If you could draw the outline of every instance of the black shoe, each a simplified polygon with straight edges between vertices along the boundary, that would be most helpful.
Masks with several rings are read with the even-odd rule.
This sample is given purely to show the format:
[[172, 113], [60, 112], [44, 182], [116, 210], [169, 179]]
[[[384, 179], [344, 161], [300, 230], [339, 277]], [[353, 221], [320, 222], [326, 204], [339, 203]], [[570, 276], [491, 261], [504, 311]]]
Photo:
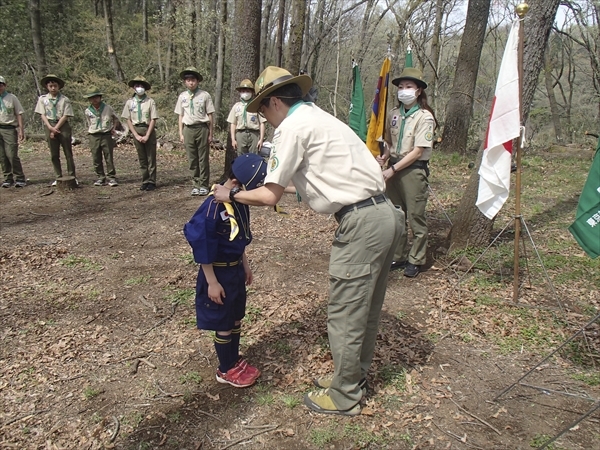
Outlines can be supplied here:
[[148, 183], [144, 183], [140, 186], [140, 190], [144, 191], [147, 190], [149, 184]]
[[146, 191], [152, 191], [156, 189], [156, 185], [152, 183], [148, 183], [146, 187]]
[[405, 261], [401, 261], [395, 262], [397, 261], [392, 261], [390, 268], [390, 270], [404, 269], [407, 266], [408, 262], [409, 261], [403, 260]]
[[404, 276], [412, 278], [416, 277], [420, 272], [420, 265], [415, 265], [411, 263], [408, 263], [404, 271]]

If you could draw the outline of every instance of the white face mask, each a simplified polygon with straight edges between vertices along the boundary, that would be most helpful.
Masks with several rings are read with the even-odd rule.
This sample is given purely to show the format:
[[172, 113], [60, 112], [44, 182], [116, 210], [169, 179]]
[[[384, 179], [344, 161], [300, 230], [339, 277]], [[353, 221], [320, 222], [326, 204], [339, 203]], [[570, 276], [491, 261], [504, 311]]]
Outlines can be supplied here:
[[241, 99], [245, 101], [247, 101], [251, 99], [252, 97], [252, 93], [248, 92], [244, 92], [240, 94]]
[[416, 89], [401, 89], [403, 90], [398, 90], [397, 97], [398, 95], [398, 100], [404, 104], [411, 104], [415, 102], [417, 98], [416, 91]]
[[139, 95], [141, 96], [142, 95], [145, 93], [145, 89], [146, 88], [142, 87], [139, 86], [135, 88], [135, 92]]

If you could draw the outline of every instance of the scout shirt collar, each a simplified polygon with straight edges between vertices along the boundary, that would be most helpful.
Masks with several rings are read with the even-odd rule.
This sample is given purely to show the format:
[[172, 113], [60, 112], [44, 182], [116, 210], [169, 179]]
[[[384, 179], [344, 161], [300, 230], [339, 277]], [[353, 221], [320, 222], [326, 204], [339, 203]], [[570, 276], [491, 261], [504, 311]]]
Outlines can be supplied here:
[[301, 100], [290, 107], [290, 109], [289, 109], [286, 117], [288, 117], [292, 114], [302, 105], [307, 103]]
[[421, 108], [417, 102], [414, 106], [407, 111], [405, 109], [404, 104], [401, 104], [399, 109], [401, 117], [401, 121], [398, 139], [397, 144], [397, 152], [400, 153], [406, 119], [411, 116]]
[[105, 107], [105, 103], [101, 101], [99, 108], [97, 109], [92, 105], [89, 106], [88, 109], [96, 118], [97, 119], [96, 124], [96, 128], [99, 129], [101, 128], [101, 119], [102, 113]]

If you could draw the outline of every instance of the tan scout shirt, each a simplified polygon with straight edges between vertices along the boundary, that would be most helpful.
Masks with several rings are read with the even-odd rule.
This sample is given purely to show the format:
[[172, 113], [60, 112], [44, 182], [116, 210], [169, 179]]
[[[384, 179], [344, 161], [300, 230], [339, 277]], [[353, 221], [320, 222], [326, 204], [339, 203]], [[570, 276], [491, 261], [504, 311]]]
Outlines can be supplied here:
[[134, 125], [143, 124], [149, 125], [151, 120], [155, 120], [159, 118], [157, 112], [157, 110], [154, 99], [145, 96], [140, 103], [138, 96], [136, 95], [126, 101], [121, 117], [125, 119], [130, 119]]
[[274, 183], [284, 187], [292, 180], [301, 197], [316, 212], [327, 214], [336, 213], [344, 206], [353, 204], [384, 192], [385, 185], [380, 166], [360, 138], [345, 124], [312, 103], [301, 103], [291, 109], [274, 134], [268, 172], [264, 183]]
[[209, 123], [209, 114], [215, 113], [215, 110], [211, 96], [205, 91], [198, 89], [193, 95], [193, 107], [191, 104], [189, 91], [185, 91], [180, 94], [178, 98], [174, 112], [179, 115], [183, 115], [183, 124], [188, 125], [192, 125], [200, 123]]
[[49, 121], [58, 121], [62, 116], [73, 117], [73, 111], [71, 103], [69, 99], [61, 93], [59, 93], [56, 99], [52, 98], [49, 93], [39, 97], [35, 110], [35, 113], [46, 116]]
[[416, 147], [423, 147], [424, 150], [420, 160], [429, 160], [432, 153], [432, 149], [433, 133], [435, 126], [433, 115], [428, 111], [424, 109], [420, 109], [409, 117], [407, 117], [403, 133], [403, 139], [400, 148], [398, 146], [398, 139], [402, 118], [399, 107], [390, 110], [387, 119], [386, 134], [385, 138], [386, 142], [391, 143], [390, 152], [390, 157], [396, 159], [404, 157]]
[[85, 110], [85, 114], [88, 125], [88, 133], [92, 134], [101, 133], [106, 133], [112, 131], [114, 118], [118, 119], [113, 109], [109, 105], [102, 103], [100, 107], [101, 110], [100, 115], [91, 105]]
[[0, 104], [0, 125], [8, 125], [18, 127], [17, 115], [22, 115], [24, 111], [17, 97], [11, 93], [5, 92], [5, 94], [2, 98], [2, 102], [3, 106]]
[[[256, 113], [250, 113], [246, 111], [244, 115], [245, 107], [244, 102], [239, 101], [232, 108], [227, 119], [227, 122], [235, 125], [236, 130], [250, 129], [251, 130], [260, 130], [260, 123], [265, 123], [266, 119], [261, 117]], [[250, 102], [245, 103], [247, 104]]]

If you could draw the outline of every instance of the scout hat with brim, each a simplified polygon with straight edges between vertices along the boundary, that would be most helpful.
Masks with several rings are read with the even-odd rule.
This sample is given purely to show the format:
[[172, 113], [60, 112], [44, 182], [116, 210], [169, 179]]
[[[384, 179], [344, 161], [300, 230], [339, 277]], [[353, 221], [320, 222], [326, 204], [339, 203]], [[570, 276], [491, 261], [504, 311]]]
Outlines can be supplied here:
[[238, 156], [233, 162], [231, 169], [235, 178], [241, 183], [245, 190], [251, 190], [263, 185], [267, 172], [267, 164], [261, 156], [253, 153], [249, 153]]
[[405, 61], [405, 65], [403, 70], [399, 77], [392, 80], [392, 85], [398, 86], [401, 80], [411, 80], [415, 82], [420, 88], [426, 89], [428, 84], [424, 81], [422, 72], [418, 69], [413, 67], [412, 58], [412, 54], [410, 45], [407, 50]]
[[312, 86], [312, 79], [307, 75], [294, 76], [285, 69], [273, 66], [268, 66], [259, 76], [254, 87], [256, 94], [255, 98], [248, 104], [247, 111], [253, 113], [257, 112], [263, 99], [280, 87], [290, 84], [296, 84], [302, 89], [302, 97], [307, 94]]
[[2, 76], [0, 76], [0, 84], [6, 84], [5, 78]]
[[141, 76], [137, 76], [128, 82], [128, 86], [133, 88], [136, 84], [140, 84], [144, 87], [147, 92], [151, 89], [151, 85], [145, 78]]
[[45, 86], [50, 82], [55, 82], [59, 85], [59, 89], [63, 89], [65, 82], [57, 76], [53, 74], [48, 74], [48, 75], [42, 78], [41, 81], [42, 85]]
[[240, 85], [235, 89], [239, 91], [243, 89], [249, 89], [253, 91], [254, 91], [254, 85], [251, 80], [247, 79], [241, 80]]
[[86, 98], [91, 98], [97, 96], [102, 96], [103, 94], [100, 90], [100, 89], [95, 86], [90, 86], [87, 90], [85, 94], [83, 95], [85, 99]]
[[180, 78], [185, 81], [185, 78], [189, 76], [194, 76], [200, 83], [203, 79], [204, 78], [202, 76], [195, 67], [191, 66], [193, 67], [188, 67], [184, 69], [184, 70], [180, 72]]

